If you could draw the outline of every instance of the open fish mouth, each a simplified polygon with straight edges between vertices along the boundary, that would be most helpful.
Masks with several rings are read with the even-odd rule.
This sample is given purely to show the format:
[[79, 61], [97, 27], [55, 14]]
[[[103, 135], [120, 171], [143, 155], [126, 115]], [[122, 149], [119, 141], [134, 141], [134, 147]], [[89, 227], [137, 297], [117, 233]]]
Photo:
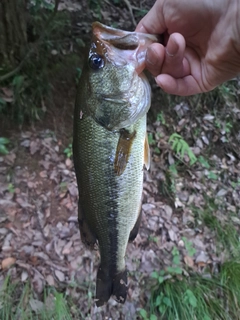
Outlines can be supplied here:
[[[145, 59], [147, 47], [154, 42], [159, 42], [158, 36], [135, 32], [130, 32], [113, 28], [102, 24], [98, 22], [94, 22], [92, 25], [94, 41], [96, 45], [96, 52], [101, 55], [105, 56], [108, 60], [116, 66], [120, 66], [124, 65], [128, 63], [134, 64], [135, 69], [138, 75], [144, 70], [145, 66]], [[124, 55], [122, 54], [124, 49]]]

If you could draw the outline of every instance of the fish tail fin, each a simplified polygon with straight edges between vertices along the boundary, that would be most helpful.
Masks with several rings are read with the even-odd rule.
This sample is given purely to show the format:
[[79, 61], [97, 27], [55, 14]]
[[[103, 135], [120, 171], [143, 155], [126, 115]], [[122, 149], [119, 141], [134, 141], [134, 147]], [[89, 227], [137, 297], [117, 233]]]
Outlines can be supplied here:
[[125, 270], [121, 272], [116, 274], [113, 280], [113, 286], [112, 295], [113, 295], [115, 300], [120, 303], [124, 303], [126, 299], [128, 290], [127, 271], [128, 270]]
[[112, 294], [115, 297], [113, 297], [117, 302], [124, 303], [126, 299], [128, 289], [127, 280], [127, 271], [125, 270], [119, 273], [118, 273], [114, 276], [113, 277], [108, 274], [110, 273], [105, 273], [100, 266], [97, 274], [96, 293], [96, 303], [97, 307], [104, 305], [110, 298]]
[[109, 299], [112, 293], [112, 278], [102, 270], [101, 265], [98, 270], [97, 276], [96, 287], [96, 303], [97, 307], [104, 305]]

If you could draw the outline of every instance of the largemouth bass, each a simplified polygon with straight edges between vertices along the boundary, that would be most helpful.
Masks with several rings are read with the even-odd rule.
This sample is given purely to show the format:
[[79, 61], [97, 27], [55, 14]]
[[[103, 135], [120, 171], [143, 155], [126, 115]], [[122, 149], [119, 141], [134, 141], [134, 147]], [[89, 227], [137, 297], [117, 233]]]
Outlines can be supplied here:
[[100, 306], [107, 302], [111, 295], [120, 303], [125, 303], [128, 287], [125, 266], [125, 254], [128, 241], [134, 239], [137, 235], [141, 217], [141, 201], [143, 182], [143, 170], [144, 164], [148, 169], [150, 159], [146, 131], [146, 114], [150, 107], [151, 95], [150, 85], [142, 72], [145, 66], [145, 56], [147, 47], [152, 43], [157, 41], [156, 36], [114, 29], [95, 22], [92, 27], [93, 33], [89, 53], [82, 72], [77, 94], [74, 117], [73, 157], [79, 191], [78, 213], [81, 238], [84, 243], [93, 248], [97, 242], [100, 252], [101, 260], [97, 275], [96, 290], [96, 305]]

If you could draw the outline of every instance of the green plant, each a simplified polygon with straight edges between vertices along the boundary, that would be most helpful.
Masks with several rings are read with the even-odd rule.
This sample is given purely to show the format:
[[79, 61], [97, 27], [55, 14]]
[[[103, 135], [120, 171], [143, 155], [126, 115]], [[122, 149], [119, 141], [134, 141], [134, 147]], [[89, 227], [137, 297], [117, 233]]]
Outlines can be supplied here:
[[149, 236], [148, 240], [152, 242], [157, 242], [158, 241], [157, 237], [150, 235]]
[[179, 156], [182, 161], [185, 154], [189, 157], [190, 161], [190, 165], [194, 164], [197, 160], [196, 156], [194, 154], [190, 148], [188, 144], [182, 137], [182, 136], [176, 133], [173, 133], [169, 138], [168, 142], [171, 146], [172, 150]]
[[209, 201], [208, 203], [208, 207], [201, 213], [201, 216], [205, 225], [216, 233], [216, 235], [218, 242], [222, 244], [225, 249], [227, 250], [228, 254], [234, 256], [232, 257], [236, 257], [239, 255], [240, 249], [240, 240], [239, 235], [236, 229], [230, 219], [228, 219], [227, 223], [221, 222], [219, 221], [217, 217], [213, 215], [214, 210], [214, 206], [212, 206]]
[[161, 122], [161, 124], [165, 125], [166, 123], [165, 117], [163, 112], [161, 110], [161, 112], [157, 114], [157, 121]]
[[233, 126], [234, 125], [230, 122], [226, 122], [225, 125], [225, 131], [228, 135], [230, 133]]
[[159, 148], [157, 146], [156, 148], [155, 146], [154, 151], [156, 154], [160, 154], [161, 152]]
[[149, 317], [147, 311], [145, 309], [141, 309], [139, 310], [140, 316], [143, 318], [141, 319], [148, 320], [157, 320], [157, 319], [156, 315], [152, 314], [151, 314]]
[[239, 187], [240, 185], [240, 178], [238, 178], [236, 182], [232, 181], [231, 184], [233, 188]]
[[179, 265], [180, 263], [180, 253], [176, 246], [174, 246], [172, 250], [172, 254], [173, 258], [172, 263], [175, 265]]
[[7, 153], [8, 155], [8, 150], [6, 146], [7, 145], [10, 143], [9, 139], [8, 139], [4, 137], [0, 137], [0, 154], [6, 155]]
[[9, 183], [8, 186], [8, 192], [10, 193], [14, 193], [15, 191], [14, 185], [11, 183]]
[[189, 240], [185, 237], [182, 238], [182, 239], [184, 243], [184, 244], [189, 256], [192, 257], [196, 252], [196, 250], [193, 246], [192, 242], [188, 241]]
[[203, 156], [199, 156], [198, 158], [198, 162], [204, 167], [208, 169], [210, 168], [210, 166], [207, 160]]
[[60, 191], [62, 192], [66, 192], [68, 187], [67, 182], [64, 181], [60, 183], [59, 188], [60, 186]]
[[[64, 12], [57, 11], [59, 0], [55, 0], [55, 4], [46, 0], [34, 0], [29, 3], [28, 12], [25, 16], [29, 16], [27, 35], [28, 44], [25, 45], [27, 49], [23, 52], [21, 57], [18, 56], [14, 65], [10, 67], [9, 65], [3, 64], [0, 70], [0, 81], [2, 86], [9, 91], [13, 91], [11, 99], [5, 99], [4, 94], [1, 94], [0, 105], [0, 112], [4, 115], [10, 116], [12, 119], [21, 124], [24, 122], [31, 122], [41, 119], [46, 110], [46, 100], [49, 99], [52, 87], [51, 82], [52, 70], [60, 63], [60, 59], [64, 56], [60, 54], [63, 48], [62, 40], [63, 36], [66, 37], [66, 33], [69, 34], [67, 27], [70, 31], [70, 16]], [[54, 51], [58, 53], [57, 57], [52, 55]]]
[[72, 156], [72, 144], [70, 143], [67, 148], [64, 149], [64, 154], [66, 154], [67, 158], [73, 157]]
[[[19, 319], [24, 320], [47, 320], [51, 319], [58, 320], [73, 320], [84, 319], [87, 314], [83, 315], [79, 309], [79, 308], [68, 295], [59, 292], [53, 287], [44, 288], [42, 297], [37, 298], [31, 286], [30, 282], [22, 283], [23, 282], [12, 281], [11, 277], [7, 276], [1, 286], [0, 291], [0, 319], [9, 320], [15, 320]], [[89, 301], [92, 301], [92, 297], [89, 296]], [[84, 292], [86, 289], [84, 286]]]
[[155, 286], [152, 291], [151, 296], [150, 303], [145, 307], [144, 311], [140, 310], [140, 316], [144, 319], [150, 320], [150, 315], [155, 317], [160, 320], [180, 320], [184, 319], [209, 320], [213, 319], [220, 320], [239, 319], [240, 297], [240, 293], [239, 289], [240, 283], [240, 263], [238, 259], [223, 263], [220, 269], [220, 272], [207, 277], [194, 272], [188, 277], [184, 276], [172, 275], [164, 278], [164, 273], [154, 273], [153, 275], [157, 281]]
[[134, 7], [133, 9], [136, 11], [135, 16], [141, 18], [147, 14], [148, 12], [148, 10], [144, 9], [139, 9], [141, 8]]
[[155, 140], [153, 136], [153, 133], [148, 133], [148, 141], [149, 145], [151, 145], [155, 144], [156, 141]]
[[214, 180], [218, 180], [218, 178], [219, 178], [217, 174], [212, 171], [209, 171], [208, 174], [208, 179]]
[[90, 9], [92, 9], [95, 13], [95, 14], [100, 21], [102, 16], [101, 11], [101, 0], [88, 0], [89, 5]]

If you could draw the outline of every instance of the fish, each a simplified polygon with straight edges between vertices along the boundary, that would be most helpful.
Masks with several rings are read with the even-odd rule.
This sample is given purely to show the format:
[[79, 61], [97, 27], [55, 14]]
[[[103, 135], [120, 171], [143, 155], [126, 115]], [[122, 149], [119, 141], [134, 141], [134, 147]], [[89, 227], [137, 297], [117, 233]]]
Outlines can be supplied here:
[[90, 48], [83, 67], [77, 91], [74, 114], [73, 137], [73, 158], [79, 194], [78, 209], [78, 220], [82, 242], [92, 249], [98, 248], [100, 253], [100, 263], [97, 274], [95, 303], [98, 307], [107, 303], [111, 296], [119, 303], [124, 303], [127, 297], [128, 287], [127, 271], [125, 265], [126, 248], [129, 241], [133, 241], [137, 235], [141, 219], [141, 203], [143, 184], [143, 173], [144, 165], [148, 169], [150, 165], [150, 154], [146, 130], [146, 115], [151, 105], [151, 89], [148, 81], [144, 73], [146, 52], [148, 45], [159, 41], [156, 35], [125, 31], [94, 22], [92, 26], [92, 34]]

